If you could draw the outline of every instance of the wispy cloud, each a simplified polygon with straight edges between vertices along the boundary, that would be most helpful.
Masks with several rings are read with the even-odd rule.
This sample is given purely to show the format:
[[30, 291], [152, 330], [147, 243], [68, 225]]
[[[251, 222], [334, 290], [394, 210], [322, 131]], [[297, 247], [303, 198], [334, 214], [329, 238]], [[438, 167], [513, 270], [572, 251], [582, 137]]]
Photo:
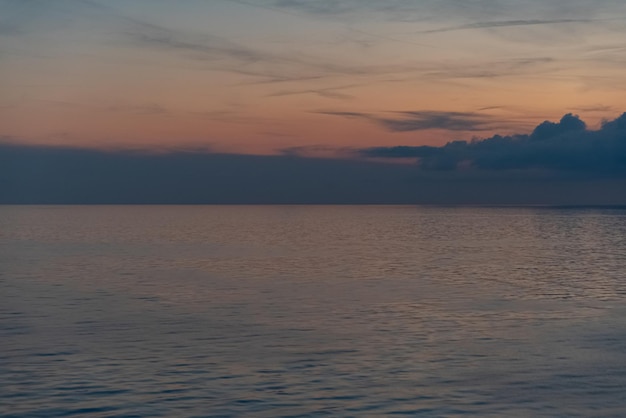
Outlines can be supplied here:
[[351, 118], [359, 118], [369, 120], [392, 132], [404, 132], [437, 129], [452, 131], [480, 131], [492, 128], [495, 120], [492, 116], [483, 113], [467, 112], [451, 112], [427, 110], [415, 111], [386, 112], [383, 116], [369, 113], [338, 111], [324, 111], [316, 112], [321, 114]]
[[298, 16], [310, 16], [322, 19], [331, 19], [356, 22], [372, 18], [396, 22], [425, 22], [429, 24], [449, 23], [440, 29], [434, 29], [432, 32], [526, 25], [547, 24], [586, 23], [601, 15], [607, 16], [626, 9], [623, 4], [614, 0], [597, 0], [593, 2], [582, 0], [556, 0], [548, 2], [544, 0], [528, 0], [510, 1], [492, 0], [470, 1], [443, 0], [433, 1], [395, 0], [382, 1], [370, 0], [321, 0], [317, 1], [299, 0], [236, 0], [260, 7], [270, 8], [277, 11]]
[[354, 98], [354, 96], [339, 92], [342, 90], [363, 86], [365, 83], [359, 83], [357, 84], [350, 84], [338, 86], [333, 86], [320, 88], [316, 88], [296, 90], [282, 90], [269, 94], [268, 97], [277, 97], [307, 94], [314, 94], [325, 98], [346, 100]]
[[[224, 37], [205, 31], [200, 32], [165, 26], [146, 19], [130, 16], [114, 6], [86, 0], [63, 0], [52, 2], [37, 0], [26, 1], [6, 0], [5, 7], [13, 18], [9, 20], [0, 18], [0, 31], [18, 35], [41, 34], [53, 32], [58, 33], [76, 25], [89, 25], [89, 31], [100, 31], [97, 42], [126, 48], [149, 49], [175, 55], [190, 62], [200, 63], [205, 69], [230, 72], [266, 79], [285, 79], [298, 76], [300, 77], [313, 76], [306, 73], [306, 61], [290, 54], [278, 54], [247, 46]], [[60, 59], [52, 55], [50, 59]]]
[[581, 106], [572, 108], [572, 110], [576, 111], [587, 112], [600, 112], [604, 113], [607, 112], [611, 112], [615, 110], [613, 106], [610, 106], [598, 104], [599, 105]]
[[93, 111], [102, 112], [122, 113], [127, 114], [154, 116], [165, 116], [172, 113], [172, 111], [160, 105], [153, 103], [143, 104], [121, 103], [110, 103], [84, 102], [82, 103], [58, 100], [40, 99], [36, 101], [59, 108], [74, 109], [88, 109]]
[[493, 118], [488, 115], [478, 113], [466, 112], [423, 111], [410, 111], [408, 112], [399, 112], [399, 118], [379, 118], [378, 121], [389, 130], [397, 132], [415, 131], [419, 130], [438, 129], [453, 131], [479, 131], [487, 129], [493, 122]]
[[227, 58], [231, 58], [239, 62], [248, 63], [263, 61], [283, 61], [284, 58], [240, 45], [218, 36], [206, 34], [193, 34], [167, 28], [163, 26], [132, 20], [133, 25], [128, 28], [125, 33], [129, 40], [139, 46], [190, 54], [189, 58], [212, 61]]
[[589, 23], [596, 20], [590, 19], [527, 19], [525, 20], [512, 20], [496, 21], [478, 22], [453, 26], [450, 26], [437, 29], [426, 30], [417, 32], [423, 34], [438, 33], [467, 30], [501, 28], [521, 26], [552, 25], [557, 24], [580, 23]]
[[550, 64], [554, 64], [558, 61], [551, 57], [544, 56], [542, 57], [531, 57], [515, 58], [504, 60], [497, 60], [489, 62], [473, 63], [445, 63], [439, 64], [435, 69], [425, 69], [423, 73], [424, 77], [436, 79], [485, 79], [505, 77], [524, 76], [529, 76], [536, 77], [554, 71]]
[[[375, 76], [414, 73], [417, 69], [415, 65], [386, 63], [363, 65], [296, 52], [269, 52], [257, 47], [250, 47], [210, 33], [196, 33], [186, 32], [132, 19], [126, 19], [127, 28], [122, 33], [133, 46], [143, 48], [149, 48], [182, 56], [188, 59], [202, 62], [214, 70], [230, 72], [256, 78], [265, 83], [275, 83], [289, 81], [300, 81], [343, 76]], [[332, 91], [337, 89], [331, 88], [316, 89], [318, 94], [338, 98], [343, 95]]]

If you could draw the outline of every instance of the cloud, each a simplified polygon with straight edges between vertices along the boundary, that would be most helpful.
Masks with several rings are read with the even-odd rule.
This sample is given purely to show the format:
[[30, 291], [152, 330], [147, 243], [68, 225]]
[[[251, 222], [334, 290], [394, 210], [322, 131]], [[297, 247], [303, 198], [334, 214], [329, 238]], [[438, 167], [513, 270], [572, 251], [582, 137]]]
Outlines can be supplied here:
[[408, 146], [376, 147], [359, 150], [363, 157], [410, 158], [418, 158], [421, 169], [448, 170], [456, 170], [472, 168], [483, 170], [528, 170], [532, 169], [592, 173], [613, 176], [626, 176], [626, 112], [614, 120], [604, 122], [599, 130], [589, 130], [579, 117], [571, 114], [564, 115], [558, 123], [546, 121], [538, 125], [531, 134], [522, 134], [507, 136], [496, 135], [492, 137], [480, 140], [450, 142], [440, 147], [422, 146], [416, 147]]
[[40, 99], [38, 101], [57, 108], [78, 109], [87, 109], [98, 112], [105, 112], [152, 116], [165, 116], [171, 114], [172, 111], [164, 107], [154, 103], [143, 104], [115, 103], [109, 104], [94, 102], [74, 102], [58, 100]]
[[[21, 43], [18, 35], [44, 34], [50, 39], [64, 35], [70, 36], [83, 30], [88, 30], [92, 33], [97, 33], [98, 42], [143, 50], [149, 49], [176, 55], [209, 70], [231, 72], [247, 76], [279, 81], [312, 77], [316, 76], [315, 71], [324, 68], [331, 71], [330, 65], [317, 64], [313, 59], [309, 62], [292, 54], [273, 53], [244, 45], [227, 38], [203, 31], [199, 32], [169, 27], [141, 18], [136, 18], [119, 10], [112, 6], [84, 0], [62, 0], [51, 2], [40, 0], [0, 0], [0, 36], [7, 34], [14, 35], [17, 46], [26, 46], [29, 50], [28, 36], [22, 36]], [[52, 54], [49, 58], [60, 59], [57, 55]], [[8, 15], [9, 19], [3, 17]]]
[[[353, 1], [319, 0], [313, 2], [300, 0], [275, 0], [275, 6], [288, 9], [292, 9], [308, 13], [326, 15], [337, 15], [355, 10], [359, 6]], [[368, 2], [363, 2], [366, 7]]]
[[[626, 204], [626, 178], [593, 178], [582, 173], [549, 173], [476, 170], [467, 172], [420, 170], [413, 164], [392, 164], [345, 158], [313, 158], [309, 156], [324, 154], [328, 149], [314, 147], [285, 150], [283, 155], [269, 156], [218, 154], [205, 150], [147, 152], [131, 151], [107, 151], [72, 148], [18, 145], [19, 138], [0, 137], [0, 203], [5, 204], [228, 204], [524, 204], [592, 205]], [[425, 158], [441, 151], [433, 146], [405, 150]], [[624, 130], [624, 120], [613, 124], [607, 123], [606, 130]]]
[[479, 113], [467, 112], [450, 112], [424, 110], [416, 111], [387, 112], [388, 115], [383, 116], [357, 112], [335, 111], [326, 111], [316, 112], [321, 114], [351, 118], [362, 118], [376, 123], [391, 132], [404, 132], [434, 129], [440, 129], [452, 131], [478, 131], [490, 129], [495, 121], [491, 116]]
[[[292, 155], [266, 156], [219, 154], [203, 151], [179, 151], [156, 153], [125, 151], [105, 151], [71, 148], [0, 144], [0, 203], [255, 203], [358, 203], [396, 201], [410, 201], [412, 195], [395, 191], [391, 197], [388, 190], [396, 188], [414, 169], [393, 164], [384, 165], [361, 161], [298, 157], [293, 150]], [[13, 138], [2, 138], [6, 142]]]
[[427, 30], [418, 32], [423, 34], [434, 33], [439, 33], [465, 30], [503, 28], [521, 26], [549, 25], [575, 23], [589, 23], [595, 21], [591, 19], [526, 19], [522, 20], [510, 20], [498, 21], [478, 22], [467, 24], [452, 26], [436, 29]]
[[489, 124], [493, 122], [491, 117], [483, 114], [466, 112], [419, 111], [411, 112], [399, 112], [402, 118], [380, 118], [378, 121], [390, 131], [401, 132], [434, 129], [441, 129], [453, 131], [478, 131], [487, 129]]
[[574, 107], [573, 110], [586, 112], [603, 112], [601, 113], [611, 112], [615, 110], [612, 106], [604, 105], [593, 105], [589, 106], [582, 106], [575, 108]]
[[339, 92], [342, 90], [363, 86], [363, 82], [358, 84], [351, 84], [339, 86], [335, 86], [319, 88], [314, 88], [302, 90], [284, 90], [278, 91], [268, 95], [268, 97], [278, 97], [295, 95], [310, 94], [314, 94], [323, 97], [333, 99], [339, 99], [343, 100], [352, 99], [354, 96]]
[[126, 35], [131, 41], [140, 46], [146, 46], [162, 50], [188, 53], [193, 58], [207, 60], [217, 60], [225, 58], [231, 58], [244, 63], [254, 63], [252, 62], [283, 60], [279, 57], [240, 45], [218, 36], [206, 34], [193, 34], [166, 28], [162, 26], [133, 20], [133, 25], [128, 28]]
[[569, 134], [575, 134], [582, 132], [586, 129], [586, 124], [579, 117], [572, 114], [565, 114], [558, 123], [547, 121], [545, 121], [536, 127], [530, 137], [533, 140], [545, 140], [555, 138]]
[[534, 58], [522, 58], [476, 64], [463, 64], [459, 63], [454, 65], [441, 65], [436, 69], [425, 72], [424, 76], [431, 79], [492, 79], [504, 77], [527, 76], [535, 77], [554, 72], [548, 65], [556, 61], [549, 57], [536, 57]]
[[[416, 65], [402, 64], [389, 64], [359, 65], [349, 62], [343, 62], [297, 52], [270, 52], [257, 47], [250, 47], [223, 37], [208, 33], [199, 33], [177, 30], [127, 17], [119, 16], [126, 28], [120, 33], [130, 45], [141, 48], [148, 48], [182, 56], [192, 61], [198, 61], [203, 64], [205, 69], [229, 72], [251, 77], [259, 78], [266, 83], [271, 83], [316, 80], [338, 76], [379, 76], [416, 73]], [[311, 89], [306, 92], [333, 98], [351, 98], [335, 91], [338, 88], [331, 87], [322, 89]]]
[[[413, 65], [378, 64], [365, 66], [292, 51], [272, 51], [254, 44], [259, 42], [244, 43], [213, 33], [210, 29], [198, 31], [172, 27], [151, 21], [146, 17], [137, 18], [111, 5], [84, 0], [60, 0], [56, 2], [47, 2], [43, 0], [0, 0], [0, 36], [9, 34], [15, 39], [13, 53], [26, 53], [19, 48], [25, 47], [28, 52], [33, 48], [28, 41], [29, 35], [46, 35], [50, 40], [55, 37], [70, 36], [85, 29], [97, 34], [96, 38], [100, 43], [141, 50], [152, 50], [175, 56], [201, 70], [216, 71], [237, 74], [258, 82], [271, 83], [298, 82], [325, 79], [332, 77], [404, 74], [415, 72]], [[351, 98], [331, 87], [318, 89], [312, 88], [308, 92], [329, 98], [344, 99]], [[56, 53], [51, 53], [47, 58], [60, 59]]]
[[349, 118], [360, 118], [369, 119], [373, 118], [370, 114], [366, 113], [357, 112], [343, 111], [319, 111], [315, 113], [326, 115], [335, 116], [339, 116]]
[[[548, 2], [541, 0], [525, 0], [513, 1], [491, 0], [469, 1], [446, 0], [428, 1], [402, 0], [390, 0], [382, 2], [378, 0], [321, 0], [317, 1], [301, 0], [255, 0], [254, 5], [276, 9], [295, 14], [316, 16], [323, 18], [346, 19], [352, 18], [361, 20], [369, 15], [375, 14], [380, 18], [392, 21], [424, 21], [428, 22], [470, 20], [480, 20], [476, 25], [498, 22], [530, 22], [555, 21], [552, 23], [566, 23], [570, 20], [574, 23], [579, 20], [584, 22], [602, 13], [613, 14], [624, 10], [624, 4], [614, 0], [598, 0], [591, 2], [584, 0], [556, 0]], [[250, 0], [245, 3], [253, 3]]]

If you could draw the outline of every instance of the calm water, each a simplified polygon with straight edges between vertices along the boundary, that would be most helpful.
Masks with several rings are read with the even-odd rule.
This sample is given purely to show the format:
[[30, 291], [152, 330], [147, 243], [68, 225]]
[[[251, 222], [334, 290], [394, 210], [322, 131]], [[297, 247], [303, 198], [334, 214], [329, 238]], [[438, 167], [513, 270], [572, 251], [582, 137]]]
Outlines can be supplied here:
[[491, 208], [352, 207], [0, 207], [0, 415], [4, 417], [104, 416], [244, 416], [248, 417], [319, 416], [549, 416], [626, 417], [626, 210], [578, 210]]

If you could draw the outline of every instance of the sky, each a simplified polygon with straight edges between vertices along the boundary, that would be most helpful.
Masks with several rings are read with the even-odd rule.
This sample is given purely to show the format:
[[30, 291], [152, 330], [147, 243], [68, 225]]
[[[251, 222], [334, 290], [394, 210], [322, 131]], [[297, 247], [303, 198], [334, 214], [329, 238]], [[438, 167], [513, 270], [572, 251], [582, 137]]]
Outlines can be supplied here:
[[[621, 181], [626, 174], [626, 94], [626, 2], [619, 0], [387, 0], [53, 0], [0, 0], [0, 153], [23, 162], [11, 171], [1, 170], [16, 190], [22, 188], [18, 174], [34, 163], [33, 155], [55, 155], [58, 160], [77, 158], [72, 149], [87, 152], [83, 158], [162, 158], [169, 154], [173, 164], [191, 155], [238, 164], [286, 164], [281, 178], [293, 173], [292, 161], [306, 162], [311, 180], [319, 173], [311, 164], [344, 164], [344, 169], [396, 176], [432, 176], [434, 171], [449, 180], [482, 182], [488, 176], [518, 178], [523, 171], [533, 185], [539, 170], [545, 178]], [[579, 201], [616, 202], [609, 185], [604, 197]], [[356, 200], [384, 202], [382, 191]], [[393, 201], [405, 201], [407, 191], [398, 189]], [[290, 201], [290, 194], [277, 194], [276, 201]], [[146, 168], [168, 170], [152, 161]], [[355, 186], [359, 176], [351, 171]], [[576, 201], [574, 194], [562, 201]]]

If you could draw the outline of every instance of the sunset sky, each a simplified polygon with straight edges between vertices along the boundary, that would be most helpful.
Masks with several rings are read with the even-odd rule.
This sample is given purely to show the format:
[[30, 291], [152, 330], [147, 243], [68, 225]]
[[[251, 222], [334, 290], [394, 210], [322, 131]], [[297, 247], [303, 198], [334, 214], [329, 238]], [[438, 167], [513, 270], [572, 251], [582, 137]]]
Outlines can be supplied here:
[[0, 5], [0, 74], [3, 80], [0, 101], [0, 134], [4, 143], [59, 145], [102, 148], [209, 149], [217, 152], [276, 154], [290, 148], [313, 154], [335, 149], [401, 145], [441, 145], [453, 139], [485, 138], [495, 134], [529, 133], [543, 120], [558, 120], [565, 112], [580, 115], [592, 129], [626, 111], [626, 3], [622, 1], [542, 0], [400, 0], [380, 1], [358, 0], [83, 0], [1, 0]]
[[397, 203], [626, 204], [626, 2], [619, 0], [388, 0], [0, 0], [0, 203], [90, 202], [183, 203]]

